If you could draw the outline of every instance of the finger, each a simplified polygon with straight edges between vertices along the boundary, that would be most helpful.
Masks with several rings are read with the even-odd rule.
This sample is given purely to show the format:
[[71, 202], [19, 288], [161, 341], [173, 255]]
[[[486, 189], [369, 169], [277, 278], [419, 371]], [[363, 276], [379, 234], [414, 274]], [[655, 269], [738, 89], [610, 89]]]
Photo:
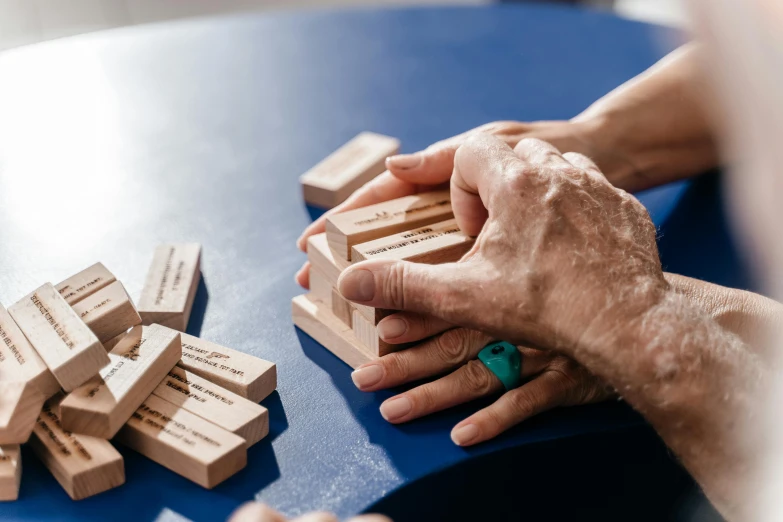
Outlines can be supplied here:
[[436, 265], [428, 265], [403, 261], [371, 260], [351, 265], [342, 272], [337, 282], [337, 288], [343, 297], [360, 304], [377, 308], [393, 310], [401, 310], [433, 316], [448, 322], [463, 324], [475, 313], [475, 284], [471, 284], [471, 279], [479, 275], [467, 262]]
[[451, 190], [452, 206], [457, 223], [462, 231], [471, 236], [478, 235], [489, 215], [487, 210], [492, 193], [492, 189], [502, 177], [503, 173], [512, 166], [522, 167], [521, 163], [512, 150], [504, 141], [489, 135], [477, 135], [468, 139], [460, 146], [455, 155], [454, 168], [451, 180]]
[[228, 522], [286, 522], [286, 519], [281, 514], [264, 504], [256, 502], [248, 502], [239, 507], [230, 517]]
[[572, 165], [563, 157], [558, 149], [553, 145], [540, 139], [532, 138], [526, 138], [519, 141], [513, 150], [517, 157], [528, 163], [536, 165], [547, 165], [555, 167], [570, 166]]
[[304, 252], [307, 248], [307, 240], [310, 236], [324, 232], [327, 218], [334, 214], [414, 194], [420, 190], [416, 185], [402, 180], [396, 177], [389, 172], [384, 172], [374, 179], [362, 186], [345, 201], [322, 215], [307, 227], [297, 240], [297, 247]]
[[412, 154], [405, 154], [389, 157], [386, 161], [386, 168], [400, 179], [413, 183], [434, 185], [448, 181], [452, 173], [453, 168], [454, 156], [458, 146], [457, 140], [452, 139], [434, 144], [426, 149]]
[[490, 337], [476, 330], [460, 328], [450, 330], [439, 336], [407, 349], [392, 353], [357, 368], [351, 375], [355, 385], [362, 391], [374, 391], [400, 385], [409, 382], [431, 377], [461, 366], [466, 362], [475, 358], [480, 350], [491, 341]]
[[392, 520], [385, 516], [377, 514], [369, 514], [367, 515], [363, 515], [356, 517], [352, 518], [347, 522], [392, 522]]
[[455, 371], [441, 378], [429, 383], [424, 384], [413, 389], [384, 401], [380, 408], [381, 415], [388, 421], [395, 424], [405, 422], [467, 402], [496, 393], [503, 389], [501, 381], [482, 363], [476, 358], [461, 366]]
[[576, 167], [582, 170], [593, 177], [597, 179], [605, 180], [606, 178], [596, 164], [589, 158], [583, 154], [572, 152], [563, 153], [563, 158]]
[[377, 330], [378, 334], [383, 341], [393, 344], [397, 344], [420, 341], [453, 327], [452, 324], [436, 317], [426, 315], [404, 312], [399, 312], [386, 317], [379, 322], [377, 326]]
[[334, 515], [330, 513], [322, 512], [315, 512], [306, 514], [291, 521], [292, 522], [339, 522], [338, 518]]
[[305, 289], [309, 289], [310, 285], [309, 280], [310, 269], [311, 265], [309, 261], [306, 261], [296, 274], [295, 277], [296, 282]]
[[537, 414], [561, 405], [568, 393], [569, 381], [557, 372], [544, 372], [538, 377], [520, 387], [510, 391], [501, 396], [495, 403], [481, 410], [460, 423], [452, 430], [451, 437], [455, 444], [462, 446], [469, 446], [495, 437], [515, 425]]

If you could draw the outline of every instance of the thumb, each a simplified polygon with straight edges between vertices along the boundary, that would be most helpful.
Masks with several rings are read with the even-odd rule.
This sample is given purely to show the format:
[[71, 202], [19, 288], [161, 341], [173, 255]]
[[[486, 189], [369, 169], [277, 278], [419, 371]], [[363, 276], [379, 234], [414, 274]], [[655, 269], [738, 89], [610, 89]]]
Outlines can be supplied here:
[[398, 178], [411, 183], [427, 185], [435, 185], [447, 182], [451, 178], [455, 153], [458, 147], [458, 143], [451, 139], [433, 144], [425, 150], [410, 154], [403, 154], [390, 157], [386, 159], [386, 168]]
[[450, 322], [456, 322], [467, 317], [471, 304], [476, 302], [470, 295], [477, 286], [469, 283], [467, 279], [472, 271], [465, 269], [464, 264], [450, 263], [435, 265], [428, 265], [403, 261], [376, 260], [360, 262], [349, 267], [343, 271], [337, 283], [338, 290], [345, 298], [363, 305], [384, 309], [403, 310], [435, 316]]

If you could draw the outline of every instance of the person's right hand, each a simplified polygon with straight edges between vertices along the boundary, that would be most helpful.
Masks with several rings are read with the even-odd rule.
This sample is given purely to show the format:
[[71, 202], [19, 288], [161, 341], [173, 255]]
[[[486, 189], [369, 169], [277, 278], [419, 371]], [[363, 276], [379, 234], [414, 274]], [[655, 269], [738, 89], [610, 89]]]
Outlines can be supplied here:
[[[454, 164], [454, 156], [459, 146], [472, 136], [483, 134], [494, 135], [513, 148], [521, 139], [532, 137], [553, 143], [559, 150], [580, 152], [594, 159], [606, 173], [626, 161], [595, 143], [595, 124], [589, 119], [577, 121], [547, 121], [530, 123], [511, 121], [503, 121], [486, 124], [434, 144], [419, 152], [389, 157], [386, 162], [388, 170], [360, 188], [344, 202], [325, 213], [305, 229], [296, 244], [300, 250], [306, 251], [308, 237], [324, 232], [327, 217], [334, 214], [406, 196], [448, 187]], [[297, 283], [309, 289], [309, 263], [305, 263], [296, 275]]]

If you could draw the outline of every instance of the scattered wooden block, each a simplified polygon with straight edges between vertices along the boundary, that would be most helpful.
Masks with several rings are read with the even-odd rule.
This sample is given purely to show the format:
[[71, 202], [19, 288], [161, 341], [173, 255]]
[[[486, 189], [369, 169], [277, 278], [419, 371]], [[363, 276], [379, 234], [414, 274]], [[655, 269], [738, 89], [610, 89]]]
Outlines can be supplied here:
[[155, 389], [153, 394], [243, 438], [249, 447], [264, 438], [269, 433], [269, 421], [267, 409], [203, 378], [182, 368], [174, 367]]
[[116, 345], [127, 335], [128, 331], [125, 331], [103, 343], [104, 348], [107, 352], [111, 352]]
[[115, 281], [102, 289], [83, 299], [72, 306], [79, 316], [96, 335], [105, 348], [105, 342], [110, 340], [126, 332], [129, 328], [141, 324], [141, 318], [121, 282]]
[[215, 425], [188, 411], [155, 395], [150, 395], [135, 412], [118, 434], [116, 440], [176, 473], [208, 489], [212, 488], [245, 467], [247, 459], [245, 440], [239, 436]]
[[0, 381], [0, 445], [22, 443], [27, 442], [35, 423], [37, 417], [46, 399], [38, 388], [31, 381]]
[[311, 299], [306, 295], [299, 295], [292, 300], [292, 314], [294, 324], [311, 337], [353, 368], [355, 368], [376, 358], [356, 337], [351, 329], [334, 316], [334, 314], [321, 303]]
[[460, 231], [455, 219], [445, 221], [406, 231], [356, 245], [352, 247], [351, 259], [355, 262], [378, 259], [393, 260], [402, 260], [427, 264], [437, 264], [458, 261], [469, 251], [475, 242], [475, 238], [466, 235]]
[[358, 310], [353, 310], [353, 330], [354, 334], [373, 355], [380, 357], [405, 348], [411, 345], [409, 343], [403, 344], [390, 344], [380, 339], [377, 331], [377, 327], [369, 320], [364, 317]]
[[182, 356], [180, 333], [169, 328], [157, 325], [135, 327], [110, 353], [111, 363], [101, 370], [100, 374], [72, 392], [60, 403], [60, 413], [63, 427], [72, 432], [110, 439], [118, 432], [139, 406], [153, 391]]
[[200, 278], [200, 267], [201, 245], [194, 243], [166, 244], [157, 247], [138, 304], [138, 311], [144, 325], [158, 324], [182, 331], [186, 329]]
[[0, 381], [27, 381], [33, 383], [41, 392], [46, 399], [60, 391], [60, 386], [54, 376], [24, 335], [5, 308], [0, 305]]
[[327, 239], [326, 232], [308, 237], [308, 246], [307, 251], [308, 259], [311, 264], [311, 269], [315, 269], [326, 278], [330, 286], [335, 286], [341, 272], [351, 264], [348, 260], [336, 256], [329, 246]]
[[115, 277], [102, 263], [97, 263], [57, 284], [55, 288], [70, 306], [110, 284], [117, 280]]
[[337, 256], [351, 261], [351, 250], [353, 246], [383, 237], [453, 218], [449, 191], [445, 190], [409, 196], [332, 215], [327, 218], [326, 229], [328, 244]]
[[57, 411], [58, 402], [62, 398], [58, 395], [47, 403], [38, 418], [30, 442], [35, 453], [73, 500], [79, 500], [119, 486], [125, 482], [124, 463], [123, 458], [107, 440], [84, 435], [77, 435], [63, 429]]
[[341, 203], [360, 187], [374, 178], [385, 170], [385, 159], [399, 151], [399, 139], [369, 132], [362, 132], [300, 177], [305, 201], [313, 205], [325, 208], [331, 208]]
[[336, 288], [331, 288], [331, 296], [329, 302], [321, 301], [333, 311], [331, 312], [349, 328], [353, 326], [352, 317], [354, 310], [352, 303], [346, 300], [339, 292]]
[[8, 311], [31, 344], [46, 364], [63, 389], [70, 392], [97, 374], [99, 370], [109, 362], [107, 354], [95, 335], [84, 323], [51, 283], [47, 283], [9, 308]]
[[20, 448], [18, 444], [0, 446], [0, 501], [12, 501], [17, 500], [21, 481], [22, 465]]
[[277, 371], [274, 363], [186, 334], [182, 334], [182, 359], [178, 362], [179, 366], [191, 372], [256, 403], [261, 401], [275, 390], [277, 385]]
[[318, 268], [311, 266], [310, 273], [310, 292], [318, 299], [331, 306], [333, 284], [328, 279]]

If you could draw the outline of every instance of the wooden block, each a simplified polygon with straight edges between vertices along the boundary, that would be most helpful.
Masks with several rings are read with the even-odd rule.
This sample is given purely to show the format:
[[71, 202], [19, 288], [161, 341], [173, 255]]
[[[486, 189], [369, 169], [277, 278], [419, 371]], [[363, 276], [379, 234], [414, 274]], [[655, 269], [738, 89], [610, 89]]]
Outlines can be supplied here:
[[122, 334], [132, 327], [141, 324], [141, 318], [121, 282], [115, 281], [104, 288], [81, 300], [72, 307], [79, 316], [96, 335], [102, 344], [110, 340]]
[[242, 352], [229, 348], [186, 334], [182, 334], [182, 359], [178, 362], [179, 366], [256, 403], [261, 401], [275, 390], [277, 385], [277, 373], [275, 364]]
[[0, 501], [12, 501], [17, 500], [20, 486], [22, 469], [21, 454], [19, 444], [0, 446]]
[[310, 291], [317, 299], [327, 303], [331, 308], [333, 283], [330, 283], [328, 279], [318, 268], [311, 266], [310, 273]]
[[70, 391], [78, 387], [97, 374], [100, 369], [109, 363], [109, 359], [103, 347], [93, 332], [88, 328], [71, 307], [50, 283], [46, 283], [29, 295], [9, 308], [9, 312], [23, 333], [46, 364], [64, 390]]
[[35, 423], [37, 417], [46, 399], [38, 388], [31, 381], [0, 381], [0, 445], [22, 443], [27, 442]]
[[79, 434], [74, 434], [63, 429], [57, 412], [58, 402], [62, 397], [57, 396], [46, 404], [37, 420], [30, 443], [37, 456], [50, 471], [72, 499], [77, 500], [92, 496], [119, 486], [125, 482], [124, 463], [123, 458], [107, 440]]
[[112, 283], [116, 280], [115, 276], [101, 263], [97, 263], [57, 284], [55, 288], [63, 297], [68, 304], [72, 305]]
[[352, 263], [335, 255], [329, 246], [327, 239], [326, 232], [309, 237], [308, 242], [307, 254], [312, 268], [316, 269], [324, 276], [331, 286], [335, 286], [341, 272]]
[[399, 139], [369, 132], [362, 132], [300, 177], [305, 201], [313, 205], [324, 208], [331, 208], [343, 202], [355, 191], [384, 171], [386, 158], [399, 152]]
[[111, 352], [116, 345], [127, 335], [128, 331], [125, 331], [103, 343], [104, 348], [107, 352]]
[[475, 238], [466, 235], [460, 231], [455, 219], [451, 219], [442, 222], [388, 236], [353, 246], [351, 258], [354, 262], [379, 259], [392, 260], [402, 260], [427, 264], [437, 264], [458, 261], [469, 251], [475, 242]]
[[180, 332], [158, 325], [136, 327], [108, 354], [112, 362], [101, 370], [100, 374], [72, 392], [60, 403], [60, 414], [64, 428], [73, 432], [108, 439], [112, 438], [175, 365], [182, 356]]
[[354, 310], [352, 303], [346, 300], [339, 292], [336, 288], [331, 288], [331, 296], [329, 303], [322, 301], [326, 306], [331, 308], [333, 314], [347, 326], [352, 328], [352, 317]]
[[0, 306], [0, 381], [4, 382], [15, 381], [27, 381], [33, 383], [41, 392], [46, 399], [60, 391], [60, 386], [54, 376], [19, 328], [16, 323], [4, 307]]
[[320, 302], [311, 299], [306, 295], [299, 295], [292, 300], [292, 315], [294, 324], [311, 337], [351, 367], [355, 368], [376, 358], [356, 337], [351, 329], [335, 317], [333, 313]]
[[405, 197], [328, 216], [326, 223], [326, 232], [329, 245], [337, 257], [341, 257], [346, 260], [351, 260], [351, 249], [355, 245], [408, 230], [414, 229], [453, 218], [449, 190], [444, 190]]
[[138, 311], [144, 325], [150, 325], [155, 323], [185, 332], [200, 278], [200, 268], [201, 246], [195, 243], [184, 244], [165, 244], [157, 247], [138, 304]]
[[206, 488], [210, 489], [245, 467], [247, 459], [246, 443], [243, 438], [215, 425], [188, 411], [155, 395], [151, 395], [147, 398], [117, 435], [117, 441], [135, 450], [161, 465]]
[[381, 340], [377, 332], [377, 328], [371, 321], [366, 318], [358, 311], [354, 309], [353, 314], [353, 332], [357, 339], [374, 355], [379, 357], [408, 347], [411, 343], [399, 344], [390, 344]]
[[243, 438], [249, 446], [255, 444], [269, 433], [269, 421], [267, 409], [203, 378], [182, 368], [174, 367], [153, 392], [153, 394]]
[[396, 312], [396, 310], [389, 310], [371, 307], [354, 303], [351, 303], [352, 307], [362, 315], [366, 319], [376, 326], [383, 318]]

